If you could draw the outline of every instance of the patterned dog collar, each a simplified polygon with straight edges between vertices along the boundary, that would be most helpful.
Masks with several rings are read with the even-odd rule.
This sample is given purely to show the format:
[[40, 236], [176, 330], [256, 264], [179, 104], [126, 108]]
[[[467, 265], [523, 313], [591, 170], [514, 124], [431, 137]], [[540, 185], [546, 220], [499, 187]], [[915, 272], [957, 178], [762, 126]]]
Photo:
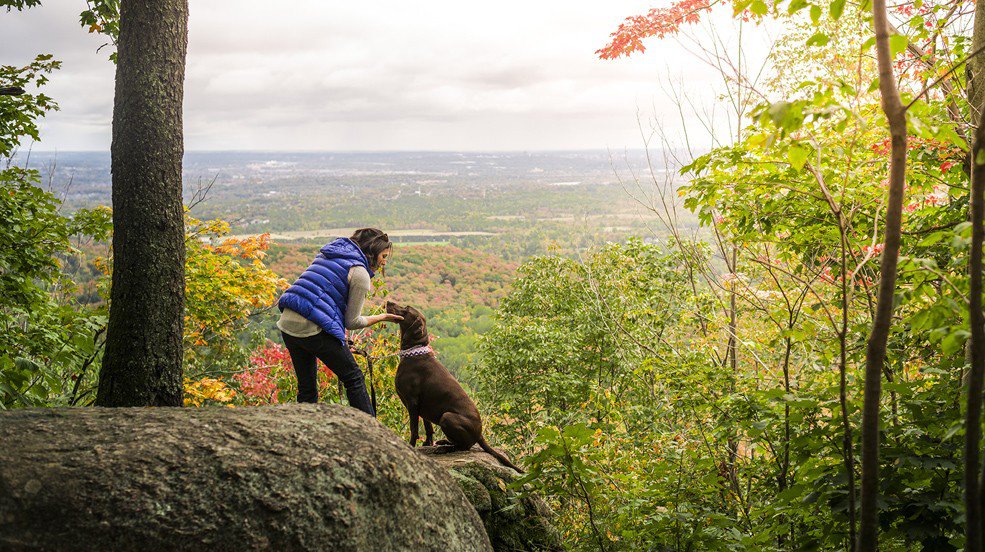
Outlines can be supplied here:
[[433, 354], [434, 352], [430, 345], [423, 345], [404, 350], [398, 351], [398, 355], [400, 358], [404, 358], [429, 354]]

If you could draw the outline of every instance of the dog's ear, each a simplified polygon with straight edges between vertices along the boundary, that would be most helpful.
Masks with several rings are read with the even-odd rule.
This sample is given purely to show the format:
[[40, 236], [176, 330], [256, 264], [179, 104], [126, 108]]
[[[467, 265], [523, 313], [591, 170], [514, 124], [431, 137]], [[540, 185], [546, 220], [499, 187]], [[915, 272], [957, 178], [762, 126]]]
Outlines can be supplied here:
[[421, 311], [411, 306], [407, 306], [404, 314], [405, 318], [411, 318], [415, 320], [415, 322], [419, 323], [423, 325], [425, 322], [425, 317]]

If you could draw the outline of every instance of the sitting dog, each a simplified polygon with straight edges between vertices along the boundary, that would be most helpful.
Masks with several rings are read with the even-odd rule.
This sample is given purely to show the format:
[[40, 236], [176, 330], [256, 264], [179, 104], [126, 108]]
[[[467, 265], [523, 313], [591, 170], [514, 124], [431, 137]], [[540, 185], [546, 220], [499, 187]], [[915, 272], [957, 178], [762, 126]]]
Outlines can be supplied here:
[[411, 447], [415, 447], [418, 439], [418, 420], [422, 417], [425, 429], [425, 446], [433, 445], [433, 424], [438, 425], [447, 437], [447, 443], [461, 451], [469, 450], [476, 442], [485, 451], [507, 466], [519, 472], [524, 472], [501, 453], [490, 446], [482, 436], [482, 424], [478, 409], [451, 373], [437, 360], [431, 346], [424, 316], [413, 307], [403, 306], [387, 301], [385, 308], [387, 313], [400, 315], [404, 318], [400, 323], [401, 346], [400, 359], [395, 379], [396, 391], [409, 414]]

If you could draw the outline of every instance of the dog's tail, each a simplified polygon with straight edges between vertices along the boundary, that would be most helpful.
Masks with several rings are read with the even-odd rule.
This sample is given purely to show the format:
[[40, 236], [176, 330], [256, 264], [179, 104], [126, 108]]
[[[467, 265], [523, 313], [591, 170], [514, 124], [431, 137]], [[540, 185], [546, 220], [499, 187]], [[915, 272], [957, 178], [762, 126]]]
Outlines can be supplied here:
[[489, 445], [484, 438], [485, 437], [480, 436], [478, 442], [483, 451], [493, 456], [504, 465], [509, 467], [520, 473], [525, 473], [523, 470], [511, 462], [506, 456]]

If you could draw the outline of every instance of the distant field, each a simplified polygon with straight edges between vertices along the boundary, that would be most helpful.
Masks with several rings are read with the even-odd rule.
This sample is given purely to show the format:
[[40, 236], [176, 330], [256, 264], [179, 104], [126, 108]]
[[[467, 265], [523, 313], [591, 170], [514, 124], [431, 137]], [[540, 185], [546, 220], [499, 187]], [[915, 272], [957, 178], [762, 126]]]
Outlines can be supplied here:
[[[444, 232], [425, 229], [398, 229], [396, 230], [387, 230], [388, 235], [403, 244], [433, 244], [437, 242], [423, 240], [417, 241], [411, 238], [430, 238], [478, 236], [496, 236], [494, 232], [471, 231], [461, 232]], [[282, 231], [269, 234], [272, 240], [279, 241], [292, 241], [322, 238], [331, 238], [351, 235], [357, 228], [332, 228], [308, 231]], [[240, 239], [257, 234], [237, 234], [229, 237]]]
[[[398, 244], [447, 245], [515, 261], [552, 252], [571, 254], [634, 236], [653, 237], [657, 222], [644, 204], [659, 192], [648, 183], [636, 188], [637, 178], [651, 169], [643, 152], [628, 153], [615, 161], [607, 151], [576, 151], [568, 152], [286, 152], [189, 152], [184, 158], [185, 200], [193, 205], [192, 215], [202, 220], [219, 219], [229, 222], [236, 239], [269, 232], [274, 242], [316, 247], [338, 236], [349, 236], [355, 227], [371, 225], [389, 231], [391, 239]], [[65, 212], [111, 202], [110, 158], [108, 152], [59, 153], [51, 182], [65, 184]], [[32, 164], [52, 162], [57, 155], [32, 152]], [[681, 210], [681, 225], [696, 229], [697, 218]]]

